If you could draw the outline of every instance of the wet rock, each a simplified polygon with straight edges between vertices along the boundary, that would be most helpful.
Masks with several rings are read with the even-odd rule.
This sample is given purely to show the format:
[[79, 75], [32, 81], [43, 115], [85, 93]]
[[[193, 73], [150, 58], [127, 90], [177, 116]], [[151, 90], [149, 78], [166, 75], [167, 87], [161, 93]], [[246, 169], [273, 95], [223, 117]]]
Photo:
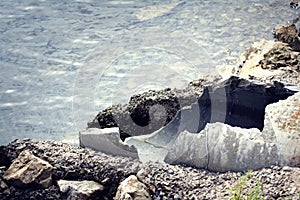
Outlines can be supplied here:
[[94, 150], [109, 154], [121, 156], [125, 156], [129, 157], [138, 158], [137, 150], [133, 147], [131, 147], [123, 143], [120, 138], [119, 130], [118, 126], [114, 128], [107, 128], [103, 129], [93, 128], [88, 129], [79, 133], [80, 146], [82, 147], [86, 147], [94, 149]]
[[100, 184], [94, 181], [86, 181], [88, 180], [79, 181], [59, 180], [57, 183], [62, 193], [66, 194], [68, 200], [78, 200], [97, 199], [102, 199], [103, 197], [101, 194], [104, 189], [104, 187]]
[[120, 183], [120, 185], [118, 188], [115, 198], [115, 200], [151, 200], [150, 194], [149, 194], [148, 190], [145, 185], [138, 180], [136, 176], [132, 175], [130, 176]]
[[116, 126], [120, 128], [120, 134], [122, 139], [124, 139], [130, 135], [137, 135], [148, 134], [158, 129], [168, 123], [172, 118], [176, 114], [180, 107], [178, 100], [174, 92], [168, 89], [161, 91], [150, 91], [140, 94], [132, 96], [128, 104], [124, 105], [115, 105], [108, 108], [100, 112], [93, 121], [94, 122], [88, 124], [88, 128], [97, 121], [101, 128]]
[[274, 29], [274, 36], [280, 41], [284, 43], [286, 43], [291, 46], [294, 51], [300, 51], [300, 39], [298, 31], [295, 24], [291, 24], [293, 25], [283, 26], [279, 26]]
[[18, 157], [12, 164], [5, 173], [3, 177], [7, 182], [14, 186], [21, 187], [36, 187], [45, 188], [49, 187], [52, 183], [52, 176], [53, 166], [51, 165], [47, 162], [35, 156], [31, 153], [27, 151], [23, 151]]

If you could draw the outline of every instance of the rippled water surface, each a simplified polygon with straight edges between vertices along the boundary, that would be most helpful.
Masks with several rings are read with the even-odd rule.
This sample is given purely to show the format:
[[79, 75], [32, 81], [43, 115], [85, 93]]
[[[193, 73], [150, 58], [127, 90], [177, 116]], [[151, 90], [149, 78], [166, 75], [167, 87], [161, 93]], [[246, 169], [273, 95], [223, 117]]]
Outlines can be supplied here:
[[226, 63], [233, 63], [240, 53], [250, 44], [255, 41], [272, 38], [271, 30], [277, 25], [289, 23], [300, 12], [289, 8], [288, 1], [276, 0], [257, 1], [259, 0], [195, 1], [117, 1], [91, 0], [79, 1], [44, 0], [8, 1], [0, 1], [0, 144], [5, 144], [16, 138], [28, 138], [62, 140], [77, 144], [78, 130], [84, 129], [88, 120], [94, 117], [97, 111], [113, 103], [127, 102], [129, 95], [151, 89], [159, 89], [167, 87], [183, 87], [191, 80], [206, 74], [216, 73], [214, 66]]

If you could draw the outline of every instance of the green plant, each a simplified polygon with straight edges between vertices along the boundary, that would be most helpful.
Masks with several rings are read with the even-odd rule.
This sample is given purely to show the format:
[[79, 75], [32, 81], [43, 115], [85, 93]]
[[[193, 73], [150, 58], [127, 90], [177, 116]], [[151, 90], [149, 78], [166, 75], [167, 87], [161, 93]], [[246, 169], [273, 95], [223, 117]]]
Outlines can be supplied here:
[[[252, 171], [249, 171], [242, 176], [240, 178], [237, 182], [235, 186], [235, 187], [232, 188], [231, 191], [233, 194], [230, 199], [231, 200], [264, 200], [264, 198], [261, 191], [262, 191], [262, 184], [260, 179], [255, 180], [255, 182], [254, 186], [249, 189], [248, 192], [245, 191], [247, 186], [249, 183], [249, 179], [250, 179], [252, 175]], [[245, 195], [243, 194], [244, 192], [245, 194]]]

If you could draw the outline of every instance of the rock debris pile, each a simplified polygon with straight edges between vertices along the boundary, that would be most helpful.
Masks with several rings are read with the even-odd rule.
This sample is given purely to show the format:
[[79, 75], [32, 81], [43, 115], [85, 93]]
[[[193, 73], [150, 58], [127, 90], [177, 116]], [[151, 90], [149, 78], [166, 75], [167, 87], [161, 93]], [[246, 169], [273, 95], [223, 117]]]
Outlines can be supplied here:
[[[95, 151], [53, 141], [41, 142], [37, 142], [30, 140], [17, 140], [12, 142], [8, 145], [0, 149], [1, 156], [0, 163], [0, 199], [6, 200], [11, 199], [19, 200], [26, 199], [137, 199], [225, 199], [229, 199], [233, 194], [233, 188], [238, 184], [239, 180], [243, 174], [242, 172], [231, 172], [221, 173], [185, 166], [154, 163], [148, 163], [142, 164], [137, 160], [124, 157], [111, 156]], [[254, 187], [256, 181], [259, 180], [263, 186], [261, 192], [264, 197], [268, 199], [288, 198], [293, 199], [299, 199], [300, 187], [300, 169], [297, 167], [286, 167], [271, 166], [271, 167], [253, 171], [249, 179], [249, 184], [245, 185], [243, 191], [245, 194]], [[8, 169], [23, 156], [29, 156], [29, 154], [34, 156], [53, 166], [52, 177], [52, 183], [45, 188], [35, 187], [20, 187], [13, 182], [6, 181], [4, 174], [7, 173]], [[28, 170], [27, 178], [35, 181], [38, 179], [32, 170]]]

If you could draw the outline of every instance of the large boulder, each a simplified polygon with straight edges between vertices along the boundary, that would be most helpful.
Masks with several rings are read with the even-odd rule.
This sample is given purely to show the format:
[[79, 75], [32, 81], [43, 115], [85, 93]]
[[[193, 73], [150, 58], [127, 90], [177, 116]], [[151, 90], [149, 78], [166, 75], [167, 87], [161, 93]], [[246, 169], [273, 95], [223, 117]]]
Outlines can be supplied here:
[[172, 135], [178, 136], [178, 132], [186, 130], [190, 132], [199, 132], [204, 129], [207, 123], [220, 122], [233, 126], [237, 126], [243, 128], [257, 128], [262, 131], [264, 124], [265, 106], [283, 100], [296, 93], [297, 92], [287, 87], [283, 84], [276, 82], [273, 84], [265, 84], [260, 82], [248, 80], [233, 76], [233, 77], [213, 85], [205, 87], [202, 95], [196, 103], [192, 104], [188, 107], [183, 108], [177, 115], [174, 120], [162, 129], [160, 129], [156, 135], [167, 136], [172, 132]]
[[[266, 106], [277, 106], [276, 102], [280, 101], [282, 105], [292, 104], [298, 96], [293, 96], [300, 88], [287, 86], [278, 82], [273, 85], [249, 81], [235, 77], [231, 78], [210, 88], [204, 89], [204, 93], [198, 102], [182, 109], [171, 123], [150, 135], [133, 137], [126, 139], [126, 144], [135, 145], [139, 152], [140, 159], [147, 160], [146, 158], [142, 158], [143, 152], [159, 152], [168, 151], [164, 154], [153, 155], [147, 159], [150, 160], [156, 157], [165, 157], [160, 159], [172, 164], [177, 163], [186, 164], [202, 168], [206, 168], [217, 171], [226, 171], [231, 170], [240, 171], [259, 168], [279, 164], [283, 165], [288, 164], [299, 154], [296, 143], [299, 141], [294, 141], [290, 156], [283, 152], [282, 148], [275, 139], [277, 137], [271, 124], [275, 123], [273, 118], [268, 118], [266, 112]], [[288, 134], [276, 132], [286, 139], [281, 141], [287, 141]], [[296, 114], [290, 109], [288, 116], [281, 114], [287, 118]], [[145, 143], [148, 145], [149, 149], [144, 149]], [[287, 111], [283, 105], [282, 109]], [[283, 147], [288, 148], [289, 144]]]
[[57, 183], [59, 187], [61, 192], [67, 195], [67, 199], [70, 200], [79, 200], [98, 199], [102, 199], [102, 195], [101, 194], [104, 189], [104, 187], [100, 184], [94, 181], [89, 181], [85, 180], [81, 181], [59, 180]]
[[155, 148], [163, 148], [169, 150], [165, 157], [164, 161], [171, 164], [185, 164], [199, 168], [203, 168], [215, 171], [223, 172], [228, 171], [243, 171], [251, 169], [256, 169], [273, 165], [288, 164], [281, 162], [282, 155], [278, 146], [275, 142], [271, 142], [265, 141], [263, 134], [257, 128], [245, 129], [238, 127], [232, 127], [232, 126], [217, 122], [218, 123], [210, 123], [206, 125], [205, 129], [198, 133], [194, 133], [186, 131], [181, 132], [176, 139], [173, 140], [164, 147], [155, 146]]
[[49, 187], [52, 183], [52, 176], [53, 166], [48, 163], [48, 162], [41, 159], [35, 156], [31, 153], [28, 151], [22, 151], [18, 157], [11, 165], [7, 170], [4, 175], [3, 178], [5, 180], [10, 184], [19, 187], [34, 187], [45, 188]]
[[121, 104], [113, 105], [99, 112], [97, 116], [93, 120], [88, 123], [88, 128], [101, 128], [120, 127], [120, 136], [123, 141], [126, 137], [149, 134], [159, 129], [167, 124], [172, 120], [173, 120], [178, 111], [183, 107], [191, 104], [196, 101], [202, 94], [205, 85], [211, 84], [221, 77], [207, 77], [205, 78], [190, 82], [186, 89], [172, 89], [168, 88], [163, 90], [156, 91], [152, 90], [131, 97], [128, 104], [122, 105]]
[[242, 63], [239, 70], [237, 74], [239, 77], [252, 79], [257, 80], [268, 83], [275, 81], [278, 81], [298, 85], [300, 85], [299, 75], [300, 69], [300, 53], [295, 51], [287, 44], [282, 42], [270, 41], [263, 40], [259, 42], [256, 42], [245, 51], [240, 57], [240, 62]]
[[[221, 172], [230, 171], [245, 171], [251, 169], [257, 169], [274, 165], [278, 165], [285, 166], [285, 165], [296, 166], [300, 166], [300, 153], [299, 142], [300, 144], [299, 117], [297, 113], [299, 110], [299, 92], [297, 95], [290, 97], [285, 101], [281, 101], [277, 103], [267, 106], [266, 116], [273, 116], [265, 119], [265, 127], [262, 132], [255, 128], [247, 129], [232, 126], [217, 122], [207, 124], [204, 130], [199, 133], [194, 133], [186, 131], [181, 131], [177, 138], [161, 147], [155, 146], [155, 148], [163, 148], [168, 150], [168, 154], [165, 157], [165, 162], [173, 164], [187, 164], [187, 165]], [[155, 142], [151, 137], [148, 141]]]
[[300, 140], [300, 121], [299, 117], [300, 109], [299, 101], [300, 91], [285, 100], [281, 100], [276, 103], [268, 105], [265, 112], [264, 127], [262, 131], [255, 129], [243, 129], [238, 127], [234, 127], [220, 123], [208, 124], [203, 131], [198, 134], [185, 131], [181, 132], [176, 139], [164, 147], [170, 150], [164, 161], [170, 163], [183, 163], [198, 167], [219, 171], [236, 170], [236, 171], [254, 169], [274, 165], [281, 165], [300, 166], [300, 150], [299, 146]]
[[284, 164], [294, 166], [300, 166], [300, 105], [300, 91], [294, 95], [283, 101], [279, 101], [278, 103], [271, 104], [266, 107], [266, 112], [265, 119], [269, 121], [269, 123], [265, 123], [265, 127], [264, 128], [263, 133], [268, 133], [268, 135], [273, 135], [274, 140], [281, 154], [281, 164], [284, 165]]
[[136, 176], [132, 175], [130, 176], [120, 183], [119, 187], [118, 187], [116, 195], [114, 199], [117, 200], [151, 200], [150, 194], [149, 194], [148, 190], [144, 184], [138, 180]]
[[300, 51], [300, 39], [298, 31], [295, 24], [291, 24], [293, 25], [283, 26], [279, 26], [274, 29], [274, 36], [280, 41], [286, 43], [291, 46], [293, 50], [298, 51]]

